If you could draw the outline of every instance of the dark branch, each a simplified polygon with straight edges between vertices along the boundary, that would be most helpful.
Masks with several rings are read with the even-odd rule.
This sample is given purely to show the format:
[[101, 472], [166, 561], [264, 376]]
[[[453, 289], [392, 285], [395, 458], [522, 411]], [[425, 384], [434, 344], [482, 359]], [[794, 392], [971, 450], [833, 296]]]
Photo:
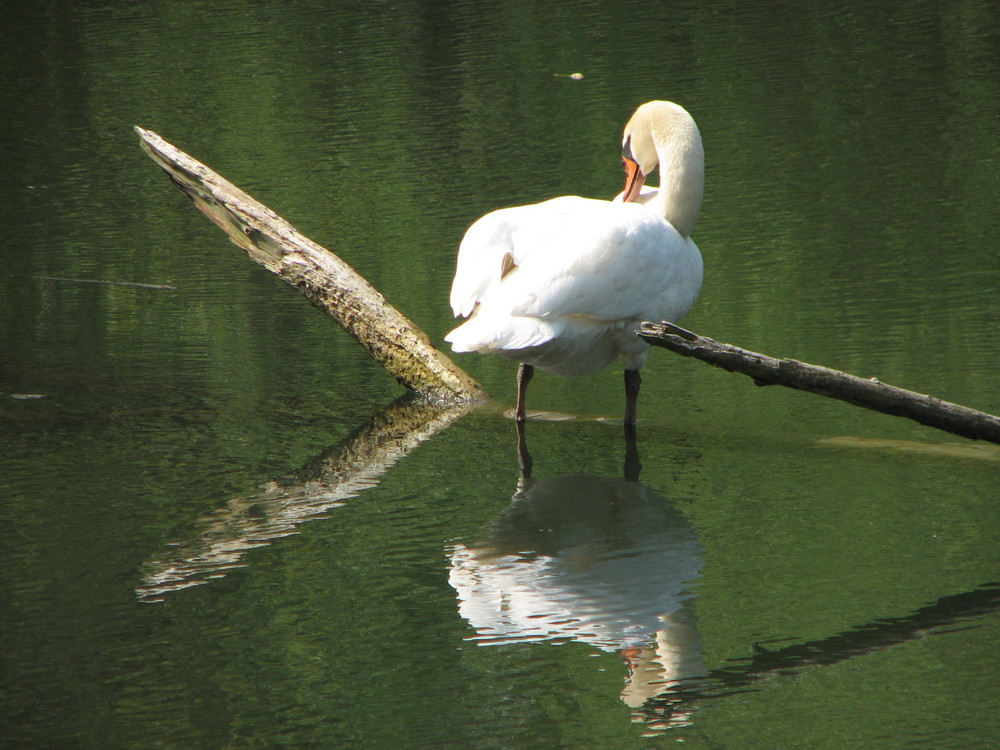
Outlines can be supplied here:
[[837, 399], [890, 415], [904, 417], [932, 427], [965, 437], [1000, 444], [1000, 417], [880, 382], [877, 378], [865, 379], [836, 370], [789, 359], [779, 359], [700, 336], [670, 323], [647, 323], [642, 324], [639, 335], [647, 342], [685, 356], [692, 357], [729, 371], [747, 375], [758, 385], [780, 385]]

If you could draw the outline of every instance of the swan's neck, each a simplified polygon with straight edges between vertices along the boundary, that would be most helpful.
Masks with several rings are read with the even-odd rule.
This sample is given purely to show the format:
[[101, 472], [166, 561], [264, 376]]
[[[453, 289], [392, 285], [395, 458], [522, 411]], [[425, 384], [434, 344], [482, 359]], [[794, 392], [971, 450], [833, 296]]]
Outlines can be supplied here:
[[669, 138], [659, 139], [654, 135], [659, 163], [660, 184], [653, 208], [683, 236], [689, 236], [695, 225], [702, 201], [704, 185], [704, 154], [700, 133], [692, 121], [689, 127], [685, 127], [679, 134], [676, 129]]

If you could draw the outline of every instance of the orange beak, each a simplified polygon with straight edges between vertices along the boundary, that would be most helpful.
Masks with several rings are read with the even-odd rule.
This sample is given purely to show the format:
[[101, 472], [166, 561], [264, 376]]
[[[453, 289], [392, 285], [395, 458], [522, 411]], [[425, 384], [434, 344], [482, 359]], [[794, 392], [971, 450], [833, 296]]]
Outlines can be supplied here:
[[626, 175], [624, 193], [622, 198], [623, 202], [634, 202], [638, 197], [645, 180], [645, 176], [640, 169], [637, 162], [627, 156], [623, 156], [623, 165]]

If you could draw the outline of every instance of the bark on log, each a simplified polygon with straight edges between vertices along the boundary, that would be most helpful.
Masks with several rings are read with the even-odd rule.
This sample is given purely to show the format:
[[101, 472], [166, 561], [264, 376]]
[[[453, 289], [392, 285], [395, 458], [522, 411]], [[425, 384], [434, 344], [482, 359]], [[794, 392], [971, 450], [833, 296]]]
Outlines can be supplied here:
[[377, 290], [340, 258], [296, 231], [289, 223], [211, 170], [151, 131], [136, 127], [143, 148], [197, 207], [254, 260], [299, 290], [310, 302], [333, 318], [406, 388], [434, 402], [447, 403], [471, 403], [485, 401], [486, 395], [479, 385], [444, 354], [433, 347], [426, 334], [385, 300]]
[[825, 396], [884, 413], [907, 418], [928, 426], [966, 437], [1000, 444], [1000, 417], [880, 382], [877, 378], [865, 379], [836, 370], [789, 359], [779, 359], [700, 336], [670, 323], [647, 323], [642, 324], [639, 335], [651, 345], [662, 347], [684, 356], [690, 356], [726, 370], [747, 375], [758, 385], [780, 385]]

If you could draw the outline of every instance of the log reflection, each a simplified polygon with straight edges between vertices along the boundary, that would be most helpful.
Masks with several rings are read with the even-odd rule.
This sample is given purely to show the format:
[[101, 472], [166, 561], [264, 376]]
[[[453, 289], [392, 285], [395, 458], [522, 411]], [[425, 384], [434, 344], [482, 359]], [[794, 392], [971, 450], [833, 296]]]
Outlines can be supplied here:
[[229, 500], [224, 506], [195, 522], [196, 531], [187, 538], [171, 543], [165, 551], [145, 563], [143, 581], [135, 592], [142, 602], [160, 601], [166, 594], [206, 583], [224, 576], [232, 569], [245, 566], [244, 556], [249, 550], [270, 544], [273, 540], [293, 534], [299, 525], [322, 515], [368, 488], [375, 486], [386, 471], [423, 442], [475, 407], [466, 405], [439, 408], [406, 394], [381, 410], [343, 440], [290, 476], [268, 482], [255, 492]]

